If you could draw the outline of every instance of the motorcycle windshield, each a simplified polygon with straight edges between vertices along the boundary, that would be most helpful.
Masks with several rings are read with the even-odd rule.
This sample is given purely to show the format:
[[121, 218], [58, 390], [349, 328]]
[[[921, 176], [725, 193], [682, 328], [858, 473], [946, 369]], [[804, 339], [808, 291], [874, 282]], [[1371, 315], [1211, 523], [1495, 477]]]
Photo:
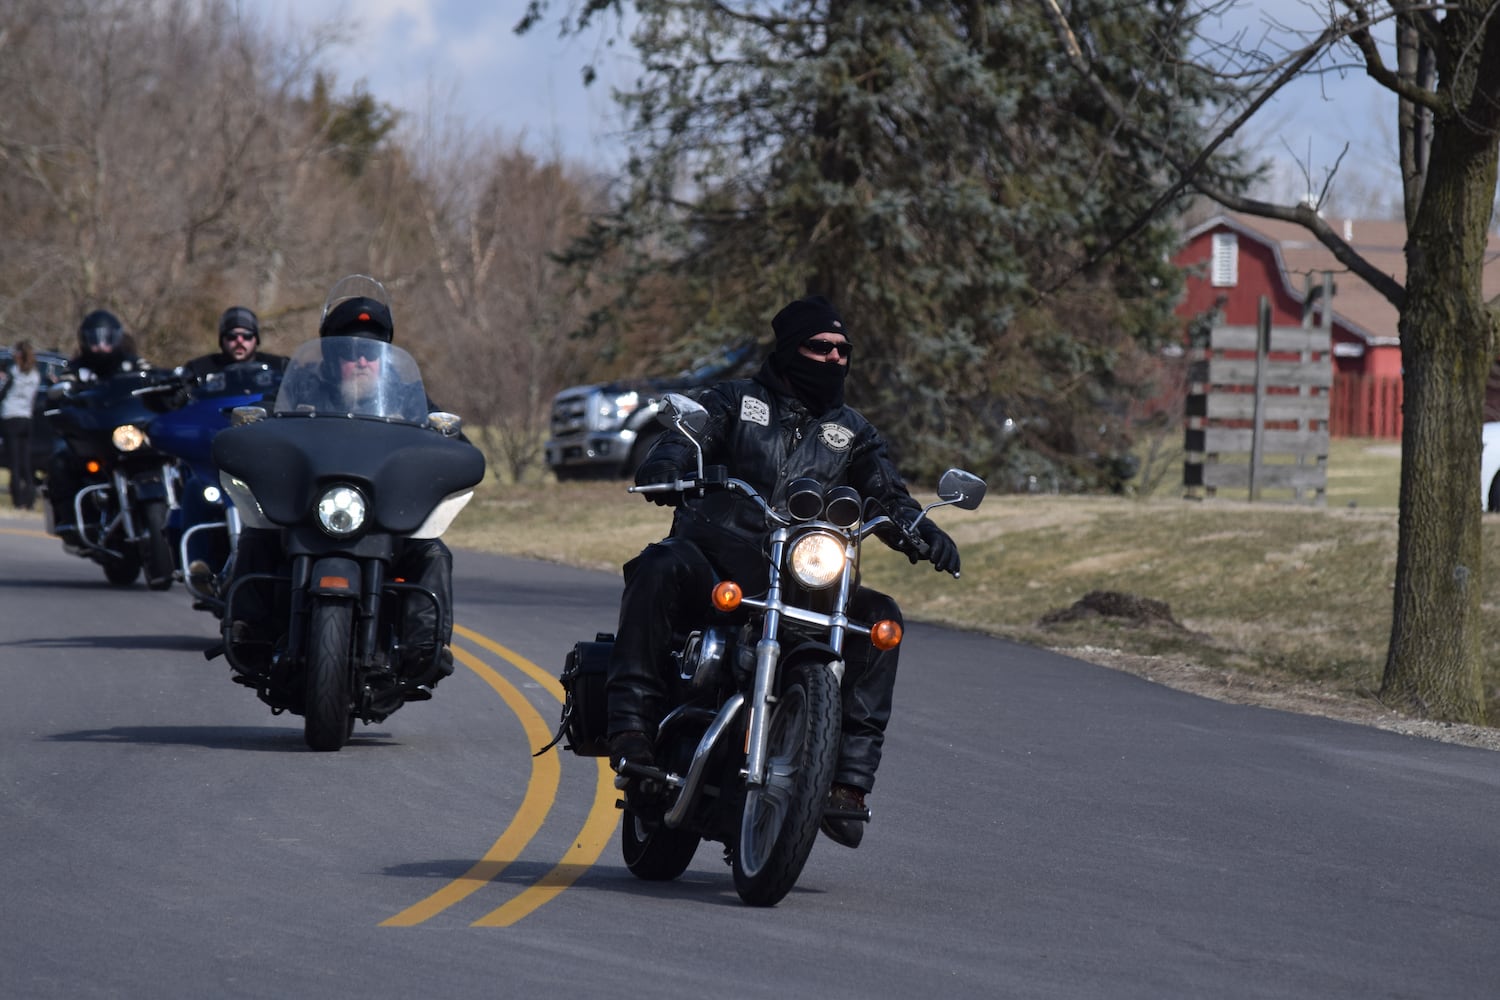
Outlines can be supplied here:
[[407, 352], [393, 345], [362, 337], [324, 337], [299, 346], [288, 362], [276, 400], [275, 413], [279, 416], [335, 416], [375, 418], [398, 423], [426, 424], [428, 402], [418, 366]]

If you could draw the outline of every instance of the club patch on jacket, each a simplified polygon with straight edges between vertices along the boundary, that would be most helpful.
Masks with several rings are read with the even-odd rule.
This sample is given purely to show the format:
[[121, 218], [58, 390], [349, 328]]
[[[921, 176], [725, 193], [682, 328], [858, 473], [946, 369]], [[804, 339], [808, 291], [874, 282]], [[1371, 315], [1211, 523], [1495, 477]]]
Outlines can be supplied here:
[[766, 402], [758, 398], [747, 395], [742, 397], [740, 416], [741, 421], [757, 424], [764, 427], [770, 427], [770, 408]]
[[819, 433], [821, 441], [830, 449], [837, 452], [847, 451], [854, 439], [854, 431], [832, 422], [821, 424]]

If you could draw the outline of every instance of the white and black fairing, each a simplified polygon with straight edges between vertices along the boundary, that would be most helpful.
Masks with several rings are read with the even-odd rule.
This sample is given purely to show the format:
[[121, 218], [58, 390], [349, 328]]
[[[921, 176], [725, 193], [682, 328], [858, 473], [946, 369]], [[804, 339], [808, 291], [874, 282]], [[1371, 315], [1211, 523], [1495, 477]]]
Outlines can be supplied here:
[[[446, 499], [471, 489], [484, 477], [484, 457], [470, 442], [437, 432], [429, 425], [427, 397], [415, 362], [400, 348], [369, 339], [330, 337], [304, 344], [291, 358], [271, 418], [227, 429], [214, 438], [213, 457], [227, 491], [237, 500], [252, 499], [242, 510], [248, 526], [310, 529], [291, 533], [310, 552], [337, 548], [354, 553], [373, 536], [436, 537], [428, 520]], [[369, 506], [365, 525], [355, 536], [335, 541], [317, 530], [316, 507], [320, 495], [336, 483], [359, 489]], [[341, 389], [336, 366], [356, 352], [380, 370], [359, 396]]]

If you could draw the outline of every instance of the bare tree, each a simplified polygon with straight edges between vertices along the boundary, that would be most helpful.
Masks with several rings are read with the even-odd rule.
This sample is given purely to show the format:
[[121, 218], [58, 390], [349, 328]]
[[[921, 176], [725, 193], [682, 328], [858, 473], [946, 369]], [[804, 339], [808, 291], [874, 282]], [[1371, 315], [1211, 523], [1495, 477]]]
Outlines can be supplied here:
[[[1500, 4], [1492, 0], [1453, 0], [1449, 2], [1331, 0], [1316, 5], [1323, 27], [1309, 38], [1281, 32], [1285, 48], [1268, 55], [1269, 30], [1251, 49], [1243, 36], [1212, 38], [1200, 33], [1204, 54], [1197, 68], [1217, 72], [1231, 89], [1226, 122], [1202, 149], [1175, 148], [1163, 136], [1153, 137], [1176, 171], [1170, 194], [1192, 187], [1234, 211], [1302, 224], [1344, 265], [1398, 308], [1405, 389], [1399, 532], [1392, 630], [1380, 696], [1391, 706], [1443, 719], [1480, 722], [1485, 715], [1480, 638], [1482, 551], [1478, 480], [1485, 380], [1497, 352], [1497, 303], [1484, 300], [1480, 278], [1495, 198], [1500, 137]], [[1370, 264], [1324, 221], [1315, 203], [1282, 204], [1246, 197], [1205, 180], [1207, 168], [1270, 97], [1298, 76], [1352, 63], [1390, 94], [1397, 119], [1403, 206], [1408, 233], [1404, 284]], [[1055, 0], [1036, 0], [1050, 16], [1065, 58], [1111, 103], [1122, 128], [1140, 129], [1126, 95], [1109, 90], [1095, 68], [1109, 53], [1108, 40], [1090, 36], [1087, 19]], [[1181, 1], [1177, 8], [1202, 29], [1214, 22], [1202, 18], [1238, 5]], [[1394, 62], [1376, 41], [1382, 24], [1394, 28]]]
[[553, 257], [584, 231], [588, 212], [602, 208], [600, 193], [558, 161], [542, 162], [494, 136], [474, 137], [430, 123], [411, 147], [424, 151], [417, 168], [422, 180], [420, 213], [436, 266], [423, 291], [423, 312], [440, 359], [439, 401], [461, 412], [474, 433], [515, 481], [538, 467], [551, 395], [581, 369], [567, 334], [584, 324], [589, 296]]

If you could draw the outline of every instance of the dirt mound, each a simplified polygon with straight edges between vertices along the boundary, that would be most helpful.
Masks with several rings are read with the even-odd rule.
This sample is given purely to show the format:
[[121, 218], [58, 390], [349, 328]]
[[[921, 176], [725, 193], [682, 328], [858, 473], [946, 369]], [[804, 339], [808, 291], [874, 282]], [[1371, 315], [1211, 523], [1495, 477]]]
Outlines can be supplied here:
[[1126, 593], [1096, 590], [1089, 593], [1069, 607], [1049, 612], [1038, 620], [1038, 625], [1042, 627], [1094, 617], [1120, 618], [1131, 625], [1141, 627], [1161, 626], [1182, 631], [1184, 627], [1174, 619], [1167, 603]]

